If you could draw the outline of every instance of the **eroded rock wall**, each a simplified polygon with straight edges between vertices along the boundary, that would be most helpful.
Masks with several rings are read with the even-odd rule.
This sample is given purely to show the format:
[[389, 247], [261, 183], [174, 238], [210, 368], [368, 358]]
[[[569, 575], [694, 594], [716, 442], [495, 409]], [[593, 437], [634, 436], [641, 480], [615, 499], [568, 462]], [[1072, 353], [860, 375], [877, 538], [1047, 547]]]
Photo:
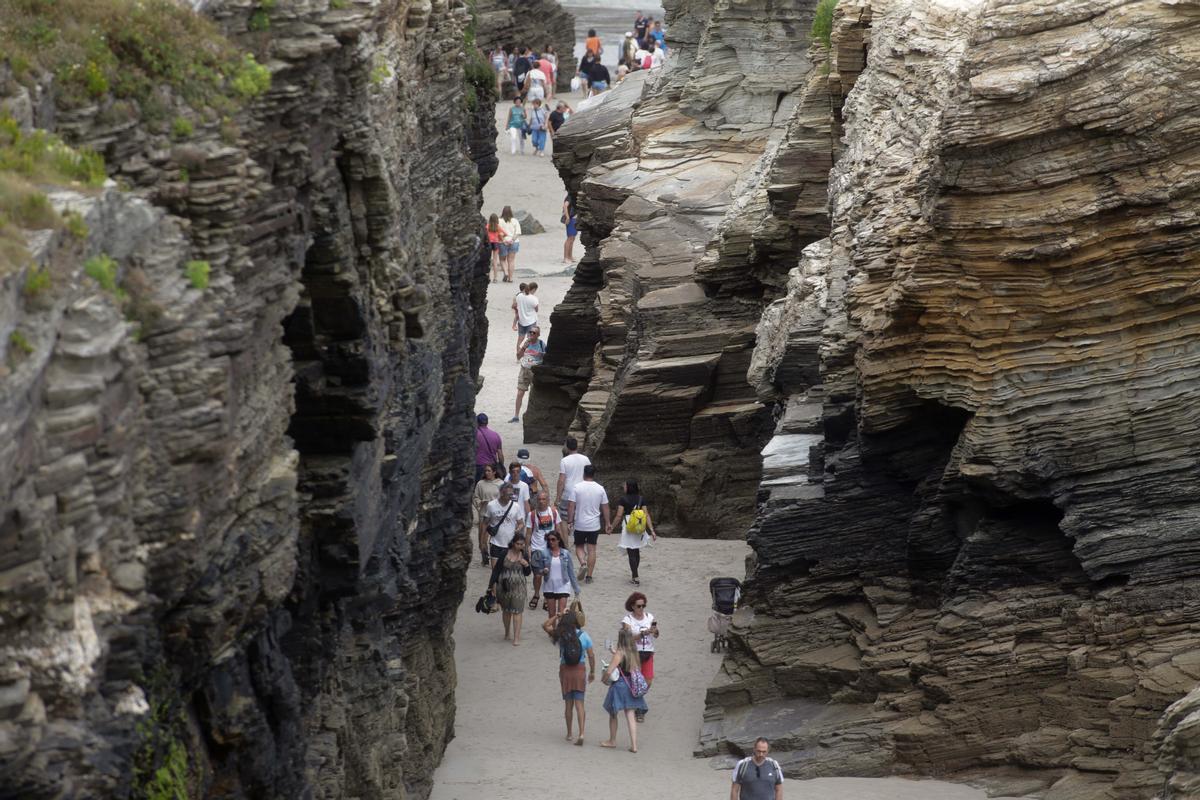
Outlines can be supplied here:
[[[458, 1], [335, 3], [280, 0], [269, 7], [269, 32], [246, 30], [257, 5], [211, 1], [204, 9], [234, 41], [255, 49], [272, 72], [271, 89], [229, 121], [197, 119], [195, 133], [177, 142], [134, 117], [115, 122], [105, 105], [55, 109], [53, 91], [31, 103], [35, 122], [104, 153], [111, 174], [130, 189], [53, 196], [59, 206], [80, 210], [89, 232], [82, 243], [63, 234], [36, 239], [35, 257], [51, 271], [52, 288], [31, 302], [21, 271], [1, 277], [3, 342], [18, 328], [32, 345], [29, 354], [6, 353], [10, 365], [0, 391], [0, 553], [0, 796], [129, 796], [181, 747], [191, 797], [422, 797], [453, 728], [455, 675], [451, 634], [469, 549], [474, 380], [483, 341], [472, 303], [483, 297], [477, 162], [486, 171], [491, 116], [466, 112], [461, 61], [467, 8]], [[102, 253], [116, 259], [120, 292], [106, 291], [84, 273], [84, 259]], [[186, 263], [198, 259], [211, 264], [207, 286], [189, 280]]]
[[[1197, 167], [1191, 154], [1200, 52], [1200, 20], [1186, 3], [914, 3], [873, 2], [840, 8], [833, 44], [864, 32], [868, 61], [844, 107], [844, 142], [830, 180], [832, 237], [808, 248], [782, 299], [764, 317], [751, 379], [782, 411], [765, 457], [761, 502], [749, 539], [756, 553], [734, 647], [710, 692], [704, 751], [746, 750], [756, 735], [767, 735], [797, 774], [957, 774], [1014, 795], [1040, 791], [1044, 797], [1145, 798], [1164, 786], [1157, 766], [1172, 775], [1165, 796], [1189, 796], [1195, 790], [1193, 698], [1163, 711], [1195, 686], [1198, 676], [1195, 548], [1197, 424], [1190, 399], [1197, 306]], [[807, 161], [784, 169], [778, 187], [804, 171]]]
[[806, 0], [780, 3], [682, 3], [666, 5], [673, 53], [664, 69], [631, 75], [599, 106], [572, 117], [556, 139], [555, 162], [577, 201], [585, 253], [565, 300], [555, 311], [545, 364], [537, 370], [525, 423], [526, 439], [557, 440], [571, 432], [604, 473], [637, 476], [659, 519], [681, 535], [739, 538], [752, 519], [760, 468], [760, 451], [771, 421], [745, 377], [755, 340], [754, 329], [766, 302], [779, 296], [801, 246], [827, 231], [803, 231], [776, 218], [769, 199], [770, 177], [781, 144], [805, 96], [813, 66], [804, 48], [816, 4]]

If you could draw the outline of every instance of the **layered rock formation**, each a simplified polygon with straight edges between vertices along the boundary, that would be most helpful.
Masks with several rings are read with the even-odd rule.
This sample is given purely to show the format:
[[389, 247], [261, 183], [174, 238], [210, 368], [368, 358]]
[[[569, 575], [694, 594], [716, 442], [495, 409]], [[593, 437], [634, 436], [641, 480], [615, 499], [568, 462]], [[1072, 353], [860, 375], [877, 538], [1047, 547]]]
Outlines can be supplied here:
[[[955, 3], [842, 3], [829, 70], [831, 95], [846, 89], [843, 54], [867, 62], [840, 114], [835, 106], [823, 129], [836, 132], [844, 116], [844, 145], [830, 179], [832, 237], [810, 246], [789, 280], [788, 295], [765, 315], [751, 374], [763, 399], [779, 403], [776, 433], [765, 451], [761, 501], [750, 538], [756, 554], [733, 650], [711, 690], [703, 751], [742, 750], [764, 733], [796, 774], [957, 774], [1007, 793], [1057, 798], [1185, 797], [1196, 793], [1195, 694], [1164, 711], [1200, 679], [1193, 523], [1198, 505], [1193, 471], [1200, 431], [1189, 399], [1196, 321], [1197, 166], [1192, 154], [1200, 20], [1186, 3]], [[805, 141], [825, 141], [819, 125], [793, 126], [772, 187], [796, 203], [787, 222], [801, 229], [812, 217], [803, 187], [829, 159], [805, 150]]]
[[812, 65], [796, 39], [811, 27], [814, 2], [668, 6], [673, 57], [666, 72], [634, 73], [600, 106], [573, 117], [556, 138], [555, 162], [578, 203], [585, 252], [565, 301], [554, 311], [546, 361], [536, 374], [526, 419], [526, 439], [557, 440], [569, 432], [578, 437], [603, 473], [637, 476], [660, 521], [673, 523], [679, 535], [740, 537], [752, 519], [763, 445], [771, 421], [745, 378], [763, 305], [780, 294], [800, 247], [823, 233], [768, 221], [773, 164], [805, 93]]
[[467, 556], [474, 381], [484, 333], [471, 308], [485, 292], [477, 175], [494, 140], [491, 114], [465, 112], [462, 53], [468, 9], [460, 2], [230, 2], [206, 2], [205, 14], [270, 68], [270, 89], [224, 120], [193, 112], [162, 88], [156, 97], [190, 122], [166, 132], [142, 109], [103, 95], [88, 105], [63, 105], [45, 80], [30, 90], [9, 83], [8, 107], [104, 154], [111, 174], [130, 190], [51, 194], [57, 206], [80, 211], [84, 240], [63, 232], [34, 237], [33, 255], [52, 280], [34, 294], [25, 268], [1, 276], [0, 324], [8, 365], [0, 390], [0, 670], [0, 795], [26, 798], [135, 796], [306, 797], [422, 797], [454, 723], [452, 626]]

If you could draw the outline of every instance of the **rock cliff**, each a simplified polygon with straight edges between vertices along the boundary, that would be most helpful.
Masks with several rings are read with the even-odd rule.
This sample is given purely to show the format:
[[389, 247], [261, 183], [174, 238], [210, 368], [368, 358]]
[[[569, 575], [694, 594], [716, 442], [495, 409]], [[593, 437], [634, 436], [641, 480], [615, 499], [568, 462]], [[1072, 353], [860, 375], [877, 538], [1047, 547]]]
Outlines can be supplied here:
[[[1198, 505], [1193, 471], [1200, 431], [1189, 397], [1196, 320], [1197, 165], [1191, 154], [1200, 52], [1200, 20], [1187, 3], [924, 3], [842, 2], [833, 31], [827, 90], [835, 97], [858, 77], [843, 106], [791, 124], [770, 185], [786, 223], [801, 231], [821, 216], [808, 188], [834, 157], [828, 188], [831, 236], [808, 246], [781, 299], [763, 316], [750, 375], [761, 397], [778, 408], [775, 434], [764, 451], [763, 480], [750, 541], [756, 553], [733, 647], [709, 695], [702, 751], [747, 750], [754, 736], [766, 734], [796, 774], [953, 774], [1005, 793], [1061, 798], [1185, 797], [1196, 792], [1194, 693], [1175, 704], [1200, 678], [1193, 523]], [[842, 137], [831, 151], [825, 130]]]
[[[149, 0], [90, 49], [80, 76], [35, 60], [66, 52], [109, 22], [88, 17], [104, 4], [75, 3], [80, 20], [53, 20], [40, 52], [11, 62], [0, 86], [6, 113], [101, 154], [116, 185], [46, 190], [67, 224], [48, 224], [27, 241], [28, 255], [0, 270], [0, 330], [6, 363], [0, 402], [0, 797], [144, 796], [296, 797], [422, 797], [453, 728], [455, 675], [451, 634], [467, 559], [474, 383], [486, 327], [471, 309], [484, 296], [486, 257], [479, 245], [479, 174], [494, 168], [490, 89], [468, 92], [461, 67], [468, 10], [461, 1], [219, 0], [201, 4], [207, 21], [169, 2]], [[0, 5], [12, 33], [23, 21], [8, 0]]]
[[740, 537], [752, 519], [763, 445], [771, 419], [745, 377], [755, 341], [754, 330], [765, 303], [779, 295], [802, 244], [824, 234], [773, 223], [769, 212], [772, 166], [808, 85], [812, 64], [797, 38], [808, 34], [814, 2], [795, 0], [781, 3], [667, 5], [673, 57], [667, 70], [632, 74], [598, 107], [572, 117], [556, 139], [555, 162], [578, 203], [585, 252], [565, 301], [554, 311], [545, 365], [536, 372], [525, 429], [527, 439], [558, 440], [570, 431], [606, 475], [636, 475], [661, 522], [673, 523], [678, 535]]

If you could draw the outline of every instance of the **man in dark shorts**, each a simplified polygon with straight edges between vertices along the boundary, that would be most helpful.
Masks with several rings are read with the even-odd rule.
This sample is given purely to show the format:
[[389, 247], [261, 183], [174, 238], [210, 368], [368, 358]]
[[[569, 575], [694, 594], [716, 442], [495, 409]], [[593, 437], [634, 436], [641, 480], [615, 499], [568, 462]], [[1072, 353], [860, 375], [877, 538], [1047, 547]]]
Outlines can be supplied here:
[[752, 756], [741, 759], [734, 768], [730, 800], [782, 800], [783, 796], [782, 788], [783, 778], [782, 771], [777, 761], [768, 757], [770, 743], [764, 738], [760, 737], [755, 742]]
[[568, 506], [567, 518], [573, 525], [576, 556], [580, 562], [579, 575], [588, 584], [592, 583], [594, 569], [596, 562], [596, 547], [600, 531], [609, 527], [610, 517], [608, 498], [604, 488], [594, 480], [595, 467], [589, 464], [583, 468], [583, 479], [574, 487]]

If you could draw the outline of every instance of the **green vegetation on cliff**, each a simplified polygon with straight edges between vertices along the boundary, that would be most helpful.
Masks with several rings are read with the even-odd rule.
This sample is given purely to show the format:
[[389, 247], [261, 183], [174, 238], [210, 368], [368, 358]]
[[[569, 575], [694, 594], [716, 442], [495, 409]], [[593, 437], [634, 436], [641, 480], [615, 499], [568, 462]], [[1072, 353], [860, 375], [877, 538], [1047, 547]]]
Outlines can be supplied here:
[[811, 40], [822, 42], [827, 48], [831, 46], [831, 39], [833, 19], [838, 0], [819, 0], [815, 10], [814, 18], [811, 29]]
[[48, 184], [88, 189], [99, 187], [105, 179], [104, 160], [92, 150], [70, 148], [57, 137], [40, 130], [22, 132], [12, 117], [0, 116], [0, 275], [24, 264], [28, 259], [24, 231], [66, 228], [79, 239], [86, 235], [86, 227], [81, 220], [63, 219], [52, 207], [47, 196], [41, 187]]
[[262, 93], [269, 85], [269, 72], [250, 55], [244, 54], [225, 38], [209, 20], [170, 0], [0, 0], [0, 53], [9, 62], [18, 80], [32, 85], [42, 72], [54, 75], [58, 103], [68, 106], [83, 106], [109, 96], [137, 101], [142, 107], [155, 104], [154, 94], [165, 85], [192, 107], [227, 113], [241, 101]]

